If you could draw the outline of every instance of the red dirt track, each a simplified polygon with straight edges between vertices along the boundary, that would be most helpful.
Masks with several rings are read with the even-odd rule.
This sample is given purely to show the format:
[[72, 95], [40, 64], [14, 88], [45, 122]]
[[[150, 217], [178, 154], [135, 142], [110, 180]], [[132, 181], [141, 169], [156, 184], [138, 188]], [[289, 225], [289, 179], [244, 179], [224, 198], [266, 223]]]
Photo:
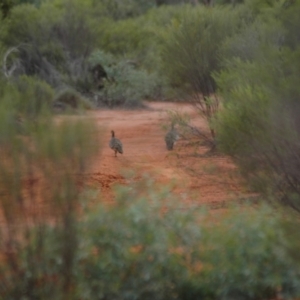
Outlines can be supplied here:
[[[208, 204], [214, 208], [224, 207], [229, 202], [247, 196], [237, 175], [236, 167], [229, 158], [220, 155], [208, 156], [203, 155], [209, 150], [203, 146], [196, 146], [189, 140], [179, 140], [172, 151], [167, 151], [164, 140], [165, 131], [161, 124], [168, 124], [167, 111], [171, 110], [189, 113], [193, 124], [202, 130], [207, 132], [207, 126], [205, 120], [200, 118], [189, 105], [176, 103], [156, 103], [147, 103], [148, 108], [139, 110], [100, 110], [87, 115], [96, 120], [97, 124], [101, 127], [103, 147], [102, 151], [93, 163], [89, 172], [84, 177], [87, 184], [101, 189], [102, 192], [99, 201], [113, 201], [112, 187], [116, 184], [126, 184], [126, 180], [122, 175], [127, 170], [134, 170], [136, 180], [147, 174], [159, 185], [166, 185], [175, 182], [172, 186], [172, 192], [186, 195], [187, 202], [201, 204]], [[108, 146], [111, 130], [115, 131], [117, 137], [122, 141], [124, 154], [114, 158], [114, 153]]]

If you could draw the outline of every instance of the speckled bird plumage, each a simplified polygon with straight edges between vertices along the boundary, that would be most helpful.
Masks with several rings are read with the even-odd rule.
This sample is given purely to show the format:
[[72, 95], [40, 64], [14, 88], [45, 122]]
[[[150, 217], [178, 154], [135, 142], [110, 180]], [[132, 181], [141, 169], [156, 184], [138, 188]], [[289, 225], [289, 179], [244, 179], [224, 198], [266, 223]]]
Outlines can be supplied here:
[[179, 135], [176, 129], [175, 128], [173, 122], [171, 125], [171, 129], [169, 130], [165, 136], [165, 141], [167, 149], [168, 150], [173, 150], [173, 148], [176, 142], [179, 138]]
[[118, 152], [119, 153], [123, 154], [123, 147], [122, 143], [119, 139], [115, 137], [115, 134], [113, 130], [111, 132], [112, 135], [110, 140], [109, 145], [112, 150], [114, 150], [115, 154], [116, 157]]

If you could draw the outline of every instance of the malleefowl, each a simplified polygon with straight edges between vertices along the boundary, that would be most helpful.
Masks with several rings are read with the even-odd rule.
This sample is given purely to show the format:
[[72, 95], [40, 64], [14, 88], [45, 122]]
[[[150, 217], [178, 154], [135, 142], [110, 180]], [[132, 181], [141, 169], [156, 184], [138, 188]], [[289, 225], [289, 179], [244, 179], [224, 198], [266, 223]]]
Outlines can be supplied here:
[[171, 129], [169, 130], [165, 136], [165, 139], [167, 150], [173, 150], [173, 148], [176, 142], [179, 138], [179, 135], [177, 131], [174, 126], [174, 123], [171, 124]]
[[119, 139], [115, 137], [115, 134], [113, 130], [111, 131], [111, 135], [112, 135], [110, 140], [109, 145], [112, 150], [114, 150], [115, 154], [115, 157], [117, 157], [117, 153], [119, 153], [123, 154], [123, 147], [122, 143]]

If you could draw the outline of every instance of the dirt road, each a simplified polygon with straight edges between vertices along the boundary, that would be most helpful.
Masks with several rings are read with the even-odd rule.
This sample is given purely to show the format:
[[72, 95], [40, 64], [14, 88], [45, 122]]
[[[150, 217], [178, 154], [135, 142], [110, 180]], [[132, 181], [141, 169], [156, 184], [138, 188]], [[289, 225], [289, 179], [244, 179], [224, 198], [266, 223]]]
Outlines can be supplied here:
[[[161, 125], [168, 124], [167, 111], [171, 110], [188, 113], [191, 117], [192, 122], [202, 130], [207, 130], [206, 122], [196, 114], [191, 106], [185, 104], [165, 103], [148, 103], [148, 109], [128, 111], [124, 110], [100, 110], [89, 114], [103, 130], [103, 150], [93, 163], [91, 170], [85, 176], [86, 181], [91, 185], [102, 188], [101, 201], [112, 201], [114, 196], [111, 190], [114, 184], [127, 184], [123, 174], [129, 170], [135, 171], [137, 181], [146, 173], [158, 184], [165, 185], [175, 182], [171, 192], [188, 195], [186, 201], [200, 204], [207, 203], [213, 206], [221, 207], [227, 202], [238, 198], [245, 194], [237, 177], [236, 168], [229, 158], [222, 156], [216, 156], [208, 157], [203, 155], [209, 149], [186, 140], [178, 141], [173, 151], [167, 151], [164, 140], [165, 131]], [[113, 152], [108, 146], [111, 130], [115, 130], [116, 136], [123, 142], [124, 154], [115, 158]]]

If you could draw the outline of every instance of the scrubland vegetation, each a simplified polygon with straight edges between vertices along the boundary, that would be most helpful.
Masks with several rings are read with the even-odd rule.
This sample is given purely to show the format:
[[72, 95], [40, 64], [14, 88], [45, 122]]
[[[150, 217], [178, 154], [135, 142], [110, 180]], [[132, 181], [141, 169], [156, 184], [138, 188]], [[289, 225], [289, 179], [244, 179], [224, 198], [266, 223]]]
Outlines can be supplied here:
[[[300, 207], [300, 0], [217, 0], [213, 1], [73, 0], [1, 0], [0, 39], [0, 240], [0, 299], [183, 299], [295, 299], [300, 297], [299, 217]], [[86, 189], [79, 176], [86, 170], [101, 146], [101, 136], [96, 125], [87, 119], [69, 118], [69, 114], [83, 114], [85, 110], [120, 107], [132, 108], [141, 107], [145, 99], [153, 100], [184, 101], [193, 104], [199, 115], [207, 120], [210, 130], [205, 136], [212, 148], [232, 157], [252, 190], [260, 194], [261, 204], [237, 207], [213, 214], [198, 207], [184, 207], [180, 199], [146, 179], [131, 186], [116, 189], [116, 204], [112, 206], [90, 204], [98, 190]], [[183, 127], [189, 128], [188, 120], [175, 114], [173, 118]]]

